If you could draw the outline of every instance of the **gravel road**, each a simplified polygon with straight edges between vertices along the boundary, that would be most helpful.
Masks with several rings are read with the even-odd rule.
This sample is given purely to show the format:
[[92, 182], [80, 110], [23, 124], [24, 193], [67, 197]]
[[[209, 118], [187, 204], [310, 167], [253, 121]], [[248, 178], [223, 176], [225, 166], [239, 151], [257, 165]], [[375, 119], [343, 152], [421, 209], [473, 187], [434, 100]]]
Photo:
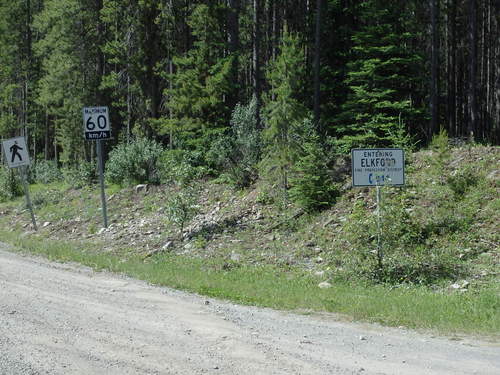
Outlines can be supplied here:
[[419, 334], [407, 330], [341, 322], [332, 315], [305, 316], [259, 308], [240, 306], [164, 288], [155, 287], [139, 281], [68, 264], [54, 264], [39, 258], [25, 257], [6, 251], [8, 247], [0, 243], [0, 375], [77, 374], [120, 374], [253, 374], [364, 374], [454, 374], [500, 374], [500, 345], [470, 340], [456, 341]]

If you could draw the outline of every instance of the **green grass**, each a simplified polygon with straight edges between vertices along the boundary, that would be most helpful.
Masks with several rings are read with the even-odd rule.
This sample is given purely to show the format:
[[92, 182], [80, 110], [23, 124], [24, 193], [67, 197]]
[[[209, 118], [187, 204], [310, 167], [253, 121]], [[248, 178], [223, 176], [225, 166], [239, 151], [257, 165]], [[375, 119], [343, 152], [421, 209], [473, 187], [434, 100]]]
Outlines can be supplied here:
[[500, 290], [498, 286], [487, 289], [471, 290], [466, 293], [437, 293], [426, 287], [391, 288], [381, 285], [375, 286], [367, 284], [342, 282], [336, 283], [329, 289], [318, 289], [318, 280], [297, 269], [282, 270], [272, 266], [245, 266], [228, 263], [222, 260], [207, 261], [179, 256], [161, 255], [145, 261], [139, 256], [119, 256], [97, 252], [95, 244], [71, 243], [47, 240], [38, 236], [32, 237], [21, 237], [18, 232], [0, 231], [1, 240], [12, 244], [14, 251], [40, 255], [57, 262], [77, 262], [97, 270], [106, 270], [123, 274], [155, 284], [233, 301], [238, 303], [286, 310], [339, 313], [350, 319], [381, 323], [385, 325], [430, 330], [446, 334], [466, 334], [481, 335], [498, 339], [500, 332]]
[[[29, 213], [24, 210], [24, 196], [0, 204], [1, 211], [7, 213], [0, 219], [0, 241], [12, 243], [18, 251], [38, 254], [59, 262], [75, 261], [98, 270], [109, 270], [153, 283], [246, 304], [305, 312], [335, 312], [348, 319], [436, 331], [447, 334], [475, 334], [500, 338], [500, 286], [498, 280], [498, 235], [499, 207], [498, 184], [489, 177], [498, 162], [498, 153], [477, 148], [470, 153], [463, 150], [449, 150], [454, 154], [440, 158], [437, 152], [426, 152], [414, 156], [408, 170], [408, 185], [403, 189], [384, 189], [383, 236], [385, 273], [374, 273], [372, 251], [377, 232], [373, 220], [374, 190], [348, 189], [333, 208], [320, 213], [295, 217], [296, 208], [259, 203], [259, 192], [252, 202], [252, 191], [236, 192], [226, 186], [207, 183], [204, 212], [211, 213], [217, 203], [221, 213], [239, 214], [255, 206], [262, 215], [262, 220], [222, 228], [228, 232], [212, 236], [203, 233], [188, 241], [174, 245], [173, 251], [180, 253], [186, 243], [190, 249], [185, 256], [161, 255], [144, 260], [140, 254], [164, 244], [167, 239], [178, 238], [178, 230], [157, 220], [151, 220], [151, 228], [161, 235], [156, 239], [141, 237], [140, 244], [132, 248], [132, 237], [105, 243], [96, 234], [102, 226], [98, 185], [75, 190], [64, 184], [30, 185], [39, 225], [49, 221], [49, 226], [35, 234], [20, 235], [29, 223]], [[108, 202], [109, 222], [120, 224], [130, 222], [140, 232], [139, 218], [149, 219], [162, 214], [168, 192], [153, 189], [146, 195], [136, 193], [130, 188], [122, 190], [116, 185], [107, 185], [107, 196], [117, 193], [117, 197]], [[50, 239], [64, 239], [68, 228], [76, 228], [82, 236], [90, 235], [87, 243], [75, 242], [73, 234], [61, 243]], [[465, 279], [470, 283], [467, 292], [450, 292], [449, 285]], [[321, 290], [317, 285], [327, 277], [334, 280], [332, 289]], [[324, 271], [322, 279], [313, 276], [314, 271]], [[12, 232], [1, 229], [12, 227], [19, 231]], [[234, 252], [241, 260], [231, 261]]]

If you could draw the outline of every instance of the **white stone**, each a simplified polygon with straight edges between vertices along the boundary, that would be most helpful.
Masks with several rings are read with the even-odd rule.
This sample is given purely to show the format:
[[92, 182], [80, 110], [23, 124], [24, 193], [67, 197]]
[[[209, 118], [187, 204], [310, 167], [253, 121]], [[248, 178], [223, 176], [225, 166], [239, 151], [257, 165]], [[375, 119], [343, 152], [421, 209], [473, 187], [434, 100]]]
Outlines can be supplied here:
[[236, 262], [240, 261], [241, 257], [241, 255], [237, 253], [235, 253], [233, 252], [230, 257], [231, 260]]
[[173, 246], [173, 242], [172, 241], [168, 241], [163, 245], [162, 250], [166, 250], [172, 247]]
[[320, 288], [323, 289], [327, 289], [332, 287], [332, 286], [329, 282], [325, 281], [318, 284], [319, 289]]
[[148, 185], [146, 184], [140, 184], [136, 186], [135, 187], [134, 189], [136, 194], [143, 192], [147, 192], [148, 190]]

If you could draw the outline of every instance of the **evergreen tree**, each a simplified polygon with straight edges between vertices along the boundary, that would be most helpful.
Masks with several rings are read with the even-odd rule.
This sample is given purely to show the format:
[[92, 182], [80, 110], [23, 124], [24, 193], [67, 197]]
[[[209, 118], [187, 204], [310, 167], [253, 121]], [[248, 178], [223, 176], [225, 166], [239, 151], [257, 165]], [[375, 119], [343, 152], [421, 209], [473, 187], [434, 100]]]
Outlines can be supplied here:
[[44, 9], [34, 18], [34, 27], [41, 35], [41, 39], [34, 44], [35, 52], [41, 61], [42, 69], [42, 75], [38, 83], [37, 103], [45, 110], [53, 121], [56, 129], [55, 134], [57, 144], [61, 149], [60, 160], [65, 163], [73, 164], [79, 162], [88, 149], [88, 144], [84, 143], [82, 132], [82, 110], [84, 106], [104, 105], [106, 103], [97, 103], [97, 92], [99, 88], [101, 79], [98, 67], [99, 62], [100, 46], [93, 43], [97, 39], [97, 27], [96, 20], [99, 20], [99, 12], [94, 1], [88, 0], [46, 0]]
[[299, 153], [298, 159], [291, 169], [290, 180], [290, 199], [308, 212], [312, 212], [322, 209], [327, 208], [332, 204], [339, 193], [338, 187], [334, 184], [332, 179], [328, 173], [328, 158], [320, 139], [313, 125], [309, 120], [304, 123], [305, 132], [301, 144], [301, 150]]
[[142, 136], [151, 136], [153, 132], [150, 125], [161, 116], [161, 109], [162, 91], [165, 84], [161, 76], [161, 70], [164, 66], [164, 58], [170, 51], [170, 41], [175, 38], [171, 31], [171, 25], [165, 28], [164, 19], [170, 17], [178, 1], [167, 1], [135, 0], [131, 1], [105, 0], [101, 14], [102, 21], [106, 28], [108, 36], [103, 45], [103, 50], [107, 60], [107, 70], [101, 87], [110, 93], [116, 110], [117, 123], [124, 126], [123, 134], [128, 141], [132, 133]]
[[336, 131], [343, 149], [347, 152], [351, 147], [389, 146], [396, 142], [395, 136], [400, 128], [406, 125], [412, 127], [423, 111], [412, 103], [412, 88], [415, 87], [421, 73], [422, 57], [411, 48], [411, 40], [414, 36], [407, 32], [403, 26], [405, 13], [405, 2], [388, 3], [381, 0], [365, 0], [360, 2], [358, 10], [361, 27], [353, 36], [352, 60], [348, 65], [346, 84], [350, 90], [342, 112], [339, 116]]
[[227, 129], [229, 122], [230, 109], [226, 104], [226, 94], [231, 92], [234, 84], [231, 80], [234, 55], [227, 55], [227, 42], [223, 26], [227, 8], [223, 5], [210, 3], [210, 5], [200, 4], [195, 7], [188, 21], [194, 40], [193, 47], [183, 56], [173, 58], [176, 72], [168, 78], [172, 80], [173, 86], [172, 90], [166, 90], [167, 106], [173, 111], [173, 118], [164, 119], [158, 123], [157, 129], [162, 135], [172, 131], [186, 147], [197, 149], [207, 149], [214, 138], [220, 135]]
[[[297, 141], [298, 137], [303, 131], [303, 121], [308, 115], [308, 111], [301, 99], [302, 91], [305, 83], [304, 52], [298, 36], [285, 30], [280, 47], [281, 51], [276, 60], [270, 64], [267, 70], [267, 78], [271, 87], [268, 94], [265, 98], [264, 116], [266, 127], [264, 131], [264, 139], [267, 145], [264, 160], [264, 173], [273, 178], [277, 178], [281, 187], [285, 192], [288, 187], [288, 173], [295, 160], [299, 146]], [[278, 172], [276, 176], [271, 176], [276, 173], [268, 174], [273, 171]]]
[[269, 146], [264, 152], [266, 171], [280, 171], [275, 176], [285, 189], [290, 185], [287, 175], [303, 151], [297, 144], [297, 134], [303, 133], [303, 120], [313, 107], [316, 121], [321, 117], [321, 133], [336, 137], [345, 152], [355, 146], [403, 145], [409, 134], [424, 145], [442, 122], [452, 138], [474, 136], [475, 140], [498, 143], [500, 131], [500, 15], [499, 0], [400, 0], [389, 2], [378, 0], [302, 0], [281, 2], [276, 0], [13, 0], [0, 2], [0, 136], [25, 135], [34, 157], [44, 148], [46, 159], [54, 157], [70, 164], [92, 158], [91, 143], [83, 141], [81, 127], [81, 108], [92, 105], [109, 105], [114, 136], [122, 141], [135, 133], [173, 146], [198, 150], [196, 159], [214, 166], [221, 135], [233, 145], [236, 135], [230, 131], [230, 115], [238, 102], [249, 102], [252, 96], [256, 96], [255, 115], [258, 127]]
[[30, 23], [31, 9], [29, 13], [25, 1], [14, 0], [0, 3], [0, 132], [1, 136], [10, 136], [21, 131], [26, 135], [29, 119], [28, 107], [31, 107], [30, 99], [28, 92], [32, 90], [31, 84], [28, 80], [30, 75], [34, 75], [35, 65], [31, 59], [31, 27]]

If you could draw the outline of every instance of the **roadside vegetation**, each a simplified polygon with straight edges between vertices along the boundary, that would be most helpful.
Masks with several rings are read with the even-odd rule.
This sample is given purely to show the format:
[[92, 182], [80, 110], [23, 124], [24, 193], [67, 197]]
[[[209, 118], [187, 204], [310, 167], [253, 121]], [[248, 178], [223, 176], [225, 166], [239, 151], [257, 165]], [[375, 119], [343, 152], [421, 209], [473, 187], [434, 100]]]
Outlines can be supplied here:
[[[306, 311], [334, 311], [356, 319], [456, 332], [499, 334], [499, 201], [500, 69], [497, 44], [500, 27], [499, 1], [470, 1], [470, 8], [455, 0], [443, 8], [443, 1], [305, 1], [285, 2], [253, 0], [203, 1], [117, 1], [49, 0], [27, 1], [13, 0], [0, 3], [0, 139], [24, 136], [31, 161], [28, 178], [39, 231], [32, 232], [18, 173], [3, 166], [11, 150], [2, 151], [0, 171], [0, 239], [30, 251], [40, 251], [63, 262], [71, 260], [143, 278], [156, 283], [253, 304]], [[382, 187], [380, 207], [373, 188], [351, 188], [350, 150], [357, 148], [396, 148], [406, 150], [406, 187]], [[107, 106], [111, 138], [104, 141], [103, 153], [96, 153], [95, 137], [108, 131], [83, 135], [82, 109], [96, 106]], [[103, 228], [96, 168], [98, 154], [104, 156], [109, 228]]]
[[[381, 239], [378, 247], [374, 189], [350, 187], [348, 160], [328, 164], [329, 174], [336, 173], [334, 198], [326, 207], [294, 201], [265, 179], [255, 179], [244, 187], [231, 182], [234, 176], [223, 174], [214, 179], [191, 155], [161, 150], [146, 157], [123, 159], [130, 151], [118, 149], [110, 156], [107, 193], [110, 227], [102, 229], [98, 192], [92, 172], [60, 171], [53, 165], [35, 165], [32, 171], [32, 199], [41, 230], [32, 232], [23, 197], [13, 189], [0, 205], [0, 238], [21, 251], [42, 255], [57, 261], [75, 261], [97, 269], [121, 273], [157, 284], [244, 303], [309, 313], [325, 311], [338, 313], [345, 318], [413, 328], [434, 330], [449, 334], [475, 334], [497, 337], [500, 331], [499, 240], [498, 228], [500, 203], [498, 187], [500, 152], [497, 147], [473, 146], [451, 147], [444, 133], [426, 150], [408, 154], [407, 185], [402, 188], [385, 187], [382, 192]], [[15, 186], [15, 176], [5, 171], [1, 186]], [[120, 163], [121, 168], [114, 168], [113, 163]]]

